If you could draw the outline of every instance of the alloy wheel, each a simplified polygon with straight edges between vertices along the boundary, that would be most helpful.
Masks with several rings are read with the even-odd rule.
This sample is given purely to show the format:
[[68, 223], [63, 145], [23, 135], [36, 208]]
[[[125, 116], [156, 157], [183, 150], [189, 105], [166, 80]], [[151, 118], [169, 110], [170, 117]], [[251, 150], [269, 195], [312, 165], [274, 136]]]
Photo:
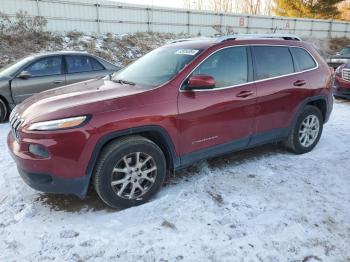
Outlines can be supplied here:
[[113, 190], [119, 197], [130, 200], [131, 199], [136, 199], [142, 196], [148, 192], [155, 182], [157, 174], [157, 167], [155, 162], [153, 158], [149, 155], [145, 153], [141, 152], [136, 152], [126, 155], [119, 160], [113, 169], [112, 173], [112, 177], [111, 184]]
[[303, 121], [300, 126], [299, 133], [299, 140], [300, 144], [304, 147], [310, 147], [316, 140], [318, 136], [320, 128], [320, 123], [318, 117], [315, 115], [308, 115]]

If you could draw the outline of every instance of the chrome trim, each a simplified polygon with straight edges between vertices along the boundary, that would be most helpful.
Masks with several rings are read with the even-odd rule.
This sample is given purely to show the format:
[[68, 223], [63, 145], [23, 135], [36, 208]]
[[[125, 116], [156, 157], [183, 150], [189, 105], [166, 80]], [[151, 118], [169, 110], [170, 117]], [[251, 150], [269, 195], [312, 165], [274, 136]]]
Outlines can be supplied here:
[[[243, 45], [239, 45], [227, 46], [216, 50], [208, 56], [195, 67], [182, 81], [179, 88], [179, 92], [206, 92], [229, 89], [229, 88], [233, 88], [261, 82], [280, 78], [299, 74], [315, 70], [319, 68], [319, 66], [318, 62], [314, 57], [306, 48], [298, 46], [290, 45], [284, 45], [264, 44], [241, 44]], [[257, 80], [254, 80], [246, 83], [234, 85], [232, 86], [223, 87], [212, 89], [198, 89], [184, 90], [180, 87], [182, 87], [184, 82], [193, 72], [195, 70], [210, 57], [219, 51], [227, 48], [242, 47], [248, 47], [250, 46], [275, 46], [288, 47], [301, 48], [308, 52], [316, 64], [317, 65], [313, 68], [312, 68], [305, 70], [284, 75], [269, 78]]]
[[350, 82], [350, 69], [348, 68], [343, 68], [342, 71], [342, 79], [346, 81]]
[[[289, 34], [234, 34], [232, 35], [226, 35], [218, 38], [217, 41], [218, 42], [222, 42], [228, 40], [251, 39], [277, 39], [292, 40], [301, 41], [303, 40], [299, 37], [295, 35]], [[289, 38], [290, 39], [285, 39], [285, 38]]]
[[23, 123], [24, 121], [24, 119], [17, 113], [15, 109], [11, 112], [9, 120], [11, 128], [12, 133], [14, 137], [18, 142], [19, 139], [19, 129]]

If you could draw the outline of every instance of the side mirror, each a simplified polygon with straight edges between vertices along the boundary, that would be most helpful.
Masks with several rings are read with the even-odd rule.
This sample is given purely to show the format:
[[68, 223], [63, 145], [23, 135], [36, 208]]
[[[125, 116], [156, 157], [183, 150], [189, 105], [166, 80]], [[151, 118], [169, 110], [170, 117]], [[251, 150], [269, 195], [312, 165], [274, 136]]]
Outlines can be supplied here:
[[188, 81], [188, 88], [189, 90], [198, 89], [211, 89], [215, 87], [215, 81], [213, 77], [208, 75], [193, 75], [195, 76], [191, 76]]
[[31, 77], [32, 75], [27, 71], [22, 71], [18, 76], [18, 78], [23, 79], [27, 79]]

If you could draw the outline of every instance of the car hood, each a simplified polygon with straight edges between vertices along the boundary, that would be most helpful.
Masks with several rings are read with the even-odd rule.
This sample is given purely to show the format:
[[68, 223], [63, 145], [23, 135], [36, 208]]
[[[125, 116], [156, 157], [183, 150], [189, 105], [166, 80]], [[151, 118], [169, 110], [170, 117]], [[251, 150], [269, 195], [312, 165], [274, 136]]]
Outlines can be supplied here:
[[[128, 96], [144, 92], [148, 90], [147, 88], [140, 86], [125, 85], [116, 83], [109, 80], [99, 79], [95, 79], [74, 84], [46, 91], [33, 96], [27, 99], [22, 103], [16, 107], [16, 112], [18, 112], [25, 121], [25, 123], [35, 122], [61, 118], [73, 116], [84, 115], [116, 110], [133, 106], [130, 102], [131, 99], [127, 99]], [[139, 99], [137, 103], [142, 104], [142, 100]]]
[[5, 76], [0, 76], [0, 82], [6, 82], [12, 79], [10, 78], [12, 77]]
[[350, 55], [333, 55], [328, 58], [332, 59], [350, 59]]

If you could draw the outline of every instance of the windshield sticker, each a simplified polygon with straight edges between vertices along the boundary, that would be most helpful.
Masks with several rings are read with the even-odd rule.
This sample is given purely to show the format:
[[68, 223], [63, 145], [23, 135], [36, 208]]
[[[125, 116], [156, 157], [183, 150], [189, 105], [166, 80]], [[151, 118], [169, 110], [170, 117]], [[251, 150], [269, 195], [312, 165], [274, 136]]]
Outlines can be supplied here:
[[199, 50], [189, 49], [181, 49], [175, 52], [177, 53], [174, 54], [183, 55], [190, 55], [192, 56], [196, 54]]

